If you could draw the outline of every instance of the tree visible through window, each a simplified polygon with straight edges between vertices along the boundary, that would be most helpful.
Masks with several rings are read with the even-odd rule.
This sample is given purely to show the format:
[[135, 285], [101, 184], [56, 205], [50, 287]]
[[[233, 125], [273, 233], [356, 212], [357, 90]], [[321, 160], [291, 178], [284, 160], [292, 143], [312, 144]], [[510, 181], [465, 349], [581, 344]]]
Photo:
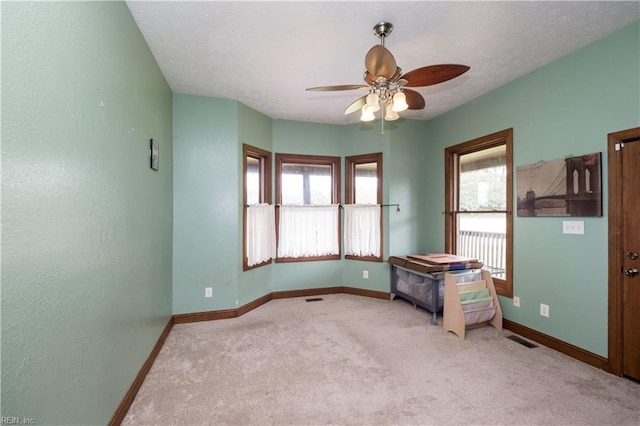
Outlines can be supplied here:
[[478, 258], [492, 274], [498, 293], [511, 297], [513, 292], [512, 287], [512, 145], [512, 129], [500, 132], [450, 147], [445, 150], [446, 164], [446, 191], [447, 211], [445, 228], [446, 238], [446, 251], [457, 255]]

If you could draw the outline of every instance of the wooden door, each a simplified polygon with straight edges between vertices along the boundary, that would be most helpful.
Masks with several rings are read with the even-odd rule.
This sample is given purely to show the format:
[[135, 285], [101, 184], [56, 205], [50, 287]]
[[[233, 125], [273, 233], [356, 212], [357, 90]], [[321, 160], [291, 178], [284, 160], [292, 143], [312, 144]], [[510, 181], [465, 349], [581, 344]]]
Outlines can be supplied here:
[[[610, 233], [612, 240], [609, 247], [610, 309], [610, 333], [617, 333], [619, 337], [609, 335], [610, 366], [614, 373], [627, 376], [640, 381], [640, 165], [640, 127], [610, 135], [609, 167], [610, 213]], [[613, 319], [611, 311], [618, 319]], [[612, 361], [618, 365], [611, 365]]]
[[640, 139], [624, 143], [621, 149], [622, 155], [622, 204], [623, 226], [622, 234], [623, 246], [623, 325], [623, 374], [631, 377], [640, 380], [640, 276], [639, 272], [640, 268]]

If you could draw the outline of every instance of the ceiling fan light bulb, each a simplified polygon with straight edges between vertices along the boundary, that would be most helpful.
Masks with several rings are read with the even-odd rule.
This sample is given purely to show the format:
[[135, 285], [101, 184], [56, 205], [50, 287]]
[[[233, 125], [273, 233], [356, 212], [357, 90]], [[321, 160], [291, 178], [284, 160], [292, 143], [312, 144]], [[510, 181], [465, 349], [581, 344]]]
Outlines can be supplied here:
[[360, 120], [364, 122], [374, 121], [375, 117], [374, 112], [367, 109], [367, 108], [366, 104], [362, 109], [362, 114]]
[[364, 107], [365, 108], [372, 113], [376, 112], [380, 109], [379, 100], [379, 96], [375, 93], [373, 92], [368, 94], [366, 98], [366, 103]]
[[386, 108], [386, 113], [384, 119], [387, 121], [394, 121], [398, 119], [399, 117], [398, 113], [391, 108]]
[[402, 92], [397, 92], [393, 97], [393, 103], [392, 110], [395, 112], [400, 112], [404, 111], [408, 109], [408, 105], [406, 101], [406, 95]]

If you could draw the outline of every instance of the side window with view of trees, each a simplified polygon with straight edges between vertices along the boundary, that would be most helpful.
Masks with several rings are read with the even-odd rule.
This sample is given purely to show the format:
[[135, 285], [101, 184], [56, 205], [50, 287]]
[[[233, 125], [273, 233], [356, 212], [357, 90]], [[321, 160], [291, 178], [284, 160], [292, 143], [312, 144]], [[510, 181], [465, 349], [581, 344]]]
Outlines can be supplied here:
[[484, 263], [484, 268], [490, 271], [494, 279], [498, 293], [510, 297], [512, 296], [512, 161], [512, 128], [500, 132], [450, 147], [445, 150], [446, 192], [447, 207], [445, 229], [446, 251], [457, 255], [476, 258]]

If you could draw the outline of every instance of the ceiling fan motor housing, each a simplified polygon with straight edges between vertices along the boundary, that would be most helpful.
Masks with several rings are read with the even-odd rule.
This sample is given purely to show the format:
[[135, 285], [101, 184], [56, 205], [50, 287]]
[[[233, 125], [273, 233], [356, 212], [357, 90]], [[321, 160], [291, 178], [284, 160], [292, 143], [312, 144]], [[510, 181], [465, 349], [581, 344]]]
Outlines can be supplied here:
[[373, 27], [373, 33], [379, 38], [380, 38], [382, 43], [384, 44], [384, 38], [385, 38], [391, 33], [393, 29], [393, 25], [391, 23], [385, 22], [380, 22]]

